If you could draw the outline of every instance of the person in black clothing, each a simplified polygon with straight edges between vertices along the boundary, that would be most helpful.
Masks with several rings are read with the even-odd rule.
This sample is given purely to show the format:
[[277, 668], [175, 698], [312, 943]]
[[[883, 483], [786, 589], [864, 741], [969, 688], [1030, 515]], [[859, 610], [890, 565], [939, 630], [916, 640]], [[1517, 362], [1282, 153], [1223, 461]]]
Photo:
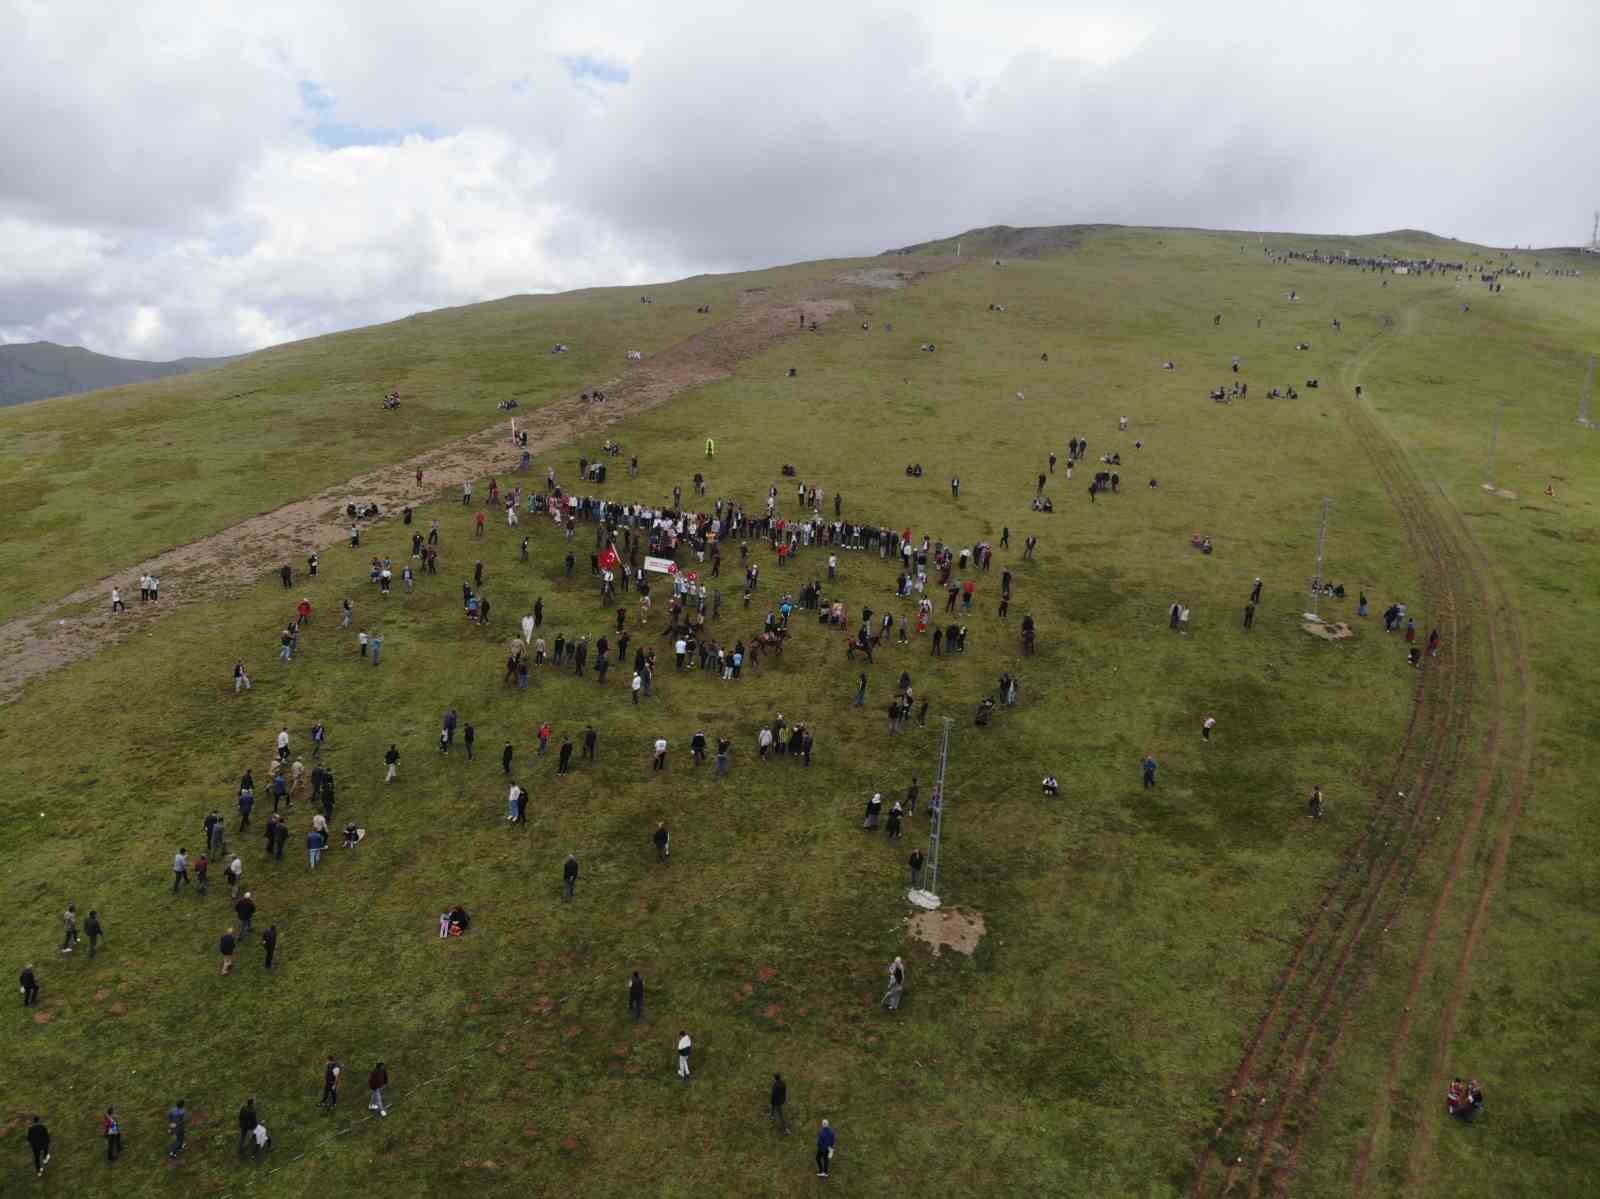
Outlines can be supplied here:
[[243, 1157], [248, 1141], [252, 1150], [252, 1156], [257, 1155], [258, 1151], [253, 1134], [259, 1122], [257, 1116], [254, 1097], [249, 1097], [245, 1102], [238, 1114], [239, 1139], [238, 1154]]
[[246, 891], [239, 901], [234, 906], [241, 923], [239, 933], [241, 940], [252, 931], [252, 921], [257, 909], [250, 892]]
[[774, 1073], [770, 1096], [769, 1113], [770, 1119], [777, 1123], [780, 1133], [787, 1134], [788, 1130], [784, 1110], [787, 1097], [787, 1087], [780, 1073]]
[[645, 992], [643, 981], [638, 971], [634, 971], [628, 985], [628, 1011], [636, 1021], [642, 1018]]
[[318, 1106], [330, 1112], [336, 1107], [339, 1079], [343, 1068], [334, 1056], [328, 1055], [324, 1073], [324, 1086], [321, 1099]]
[[278, 936], [276, 926], [272, 925], [263, 933], [262, 944], [265, 952], [264, 967], [269, 970], [272, 968], [272, 963]]
[[922, 885], [925, 856], [920, 849], [914, 849], [909, 859], [909, 863], [911, 875], [911, 884], [913, 889], [921, 889]]
[[575, 855], [569, 853], [563, 868], [563, 901], [569, 901], [573, 899], [575, 892], [575, 888], [579, 873], [579, 865]]
[[596, 755], [597, 732], [590, 724], [585, 729], [583, 736], [583, 758], [595, 761]]
[[652, 839], [656, 849], [656, 858], [658, 862], [668, 862], [669, 856], [670, 834], [666, 822], [658, 822], [658, 826], [653, 835]]
[[564, 737], [559, 753], [558, 770], [558, 775], [566, 775], [570, 768], [570, 760], [572, 755], [573, 747], [570, 737]]
[[41, 1176], [45, 1166], [50, 1161], [50, 1133], [38, 1115], [34, 1115], [27, 1132], [27, 1140], [32, 1151], [36, 1176]]
[[475, 730], [471, 722], [464, 725], [463, 738], [466, 756], [470, 762], [473, 757], [473, 753], [475, 738]]
[[91, 910], [88, 915], [85, 927], [85, 932], [89, 941], [89, 955], [92, 959], [97, 953], [97, 942], [103, 934], [103, 928], [99, 920], [97, 911]]
[[509, 775], [514, 757], [514, 748], [512, 742], [507, 741], [502, 752], [502, 761], [503, 773]]
[[286, 821], [280, 821], [273, 829], [273, 854], [274, 860], [281, 861], [283, 857], [284, 847], [288, 838], [288, 825]]
[[1252, 605], [1259, 605], [1261, 599], [1262, 587], [1262, 581], [1260, 577], [1255, 578], [1249, 601]]
[[703, 763], [706, 758], [707, 739], [703, 731], [697, 731], [692, 737], [690, 745], [693, 760], [697, 765]]

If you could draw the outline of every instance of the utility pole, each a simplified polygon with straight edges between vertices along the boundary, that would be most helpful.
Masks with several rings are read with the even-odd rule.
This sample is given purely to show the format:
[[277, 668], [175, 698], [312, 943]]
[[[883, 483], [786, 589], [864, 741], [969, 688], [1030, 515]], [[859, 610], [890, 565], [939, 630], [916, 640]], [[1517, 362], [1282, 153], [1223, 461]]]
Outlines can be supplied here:
[[929, 845], [926, 867], [925, 888], [909, 892], [908, 899], [919, 908], [936, 909], [941, 905], [938, 893], [938, 878], [943, 812], [946, 793], [945, 787], [950, 737], [953, 721], [945, 716], [938, 765], [930, 800], [930, 822]]
[[1591, 411], [1596, 359], [1592, 353], [1589, 357], [1587, 375], [1583, 393], [1580, 403], [1579, 424], [1591, 429], [1596, 427]]
[[1489, 491], [1495, 491], [1495, 463], [1501, 416], [1505, 401], [1499, 400], [1496, 405], [1492, 420], [1486, 475], [1486, 479], [1482, 489]]
[[1323, 497], [1322, 517], [1317, 546], [1315, 571], [1311, 585], [1311, 617], [1320, 619], [1319, 613], [1322, 575], [1329, 521], [1333, 500], [1329, 497]]

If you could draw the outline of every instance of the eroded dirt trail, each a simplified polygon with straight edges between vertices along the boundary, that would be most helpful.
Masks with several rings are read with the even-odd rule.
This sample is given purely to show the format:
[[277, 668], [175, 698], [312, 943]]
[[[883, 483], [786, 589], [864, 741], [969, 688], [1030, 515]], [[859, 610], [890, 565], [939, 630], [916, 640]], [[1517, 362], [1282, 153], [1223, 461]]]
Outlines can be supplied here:
[[[543, 470], [513, 476], [521, 451], [511, 443], [511, 417], [530, 435], [528, 449], [536, 455], [668, 400], [683, 391], [729, 377], [740, 363], [800, 331], [800, 315], [819, 324], [854, 306], [842, 286], [832, 295], [777, 302], [758, 292], [745, 292], [734, 315], [639, 363], [602, 388], [608, 399], [599, 405], [571, 397], [526, 413], [507, 413], [490, 428], [410, 459], [368, 472], [303, 500], [289, 503], [217, 533], [125, 567], [61, 599], [0, 625], [0, 703], [14, 701], [28, 680], [93, 653], [140, 630], [175, 608], [236, 594], [269, 570], [287, 561], [301, 575], [307, 555], [348, 539], [347, 501], [375, 501], [389, 518], [409, 503], [415, 507], [440, 499], [440, 488], [492, 475], [543, 487]], [[141, 605], [137, 579], [151, 572], [162, 579], [161, 601]], [[110, 596], [113, 585], [121, 588], [128, 611], [113, 616]], [[415, 482], [418, 469], [424, 472], [424, 485]]]

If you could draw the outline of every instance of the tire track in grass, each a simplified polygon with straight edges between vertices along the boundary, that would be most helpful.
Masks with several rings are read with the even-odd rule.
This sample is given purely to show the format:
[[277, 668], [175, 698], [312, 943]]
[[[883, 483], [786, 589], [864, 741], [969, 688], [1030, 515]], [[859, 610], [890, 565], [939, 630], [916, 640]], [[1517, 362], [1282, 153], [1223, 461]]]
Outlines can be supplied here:
[[[1381, 950], [1382, 934], [1402, 900], [1436, 821], [1463, 753], [1472, 693], [1471, 626], [1459, 566], [1443, 528], [1390, 442], [1368, 435], [1362, 438], [1386, 491], [1392, 496], [1423, 570], [1424, 593], [1448, 637], [1437, 666], [1424, 669], [1408, 729], [1391, 776], [1379, 793], [1367, 833], [1342, 862], [1282, 975], [1225, 1095], [1219, 1124], [1201, 1154], [1191, 1194], [1229, 1193], [1248, 1175], [1250, 1195], [1258, 1194], [1269, 1167], [1274, 1188], [1281, 1189], [1288, 1175], [1310, 1100], [1301, 1096], [1309, 1063], [1332, 1064], [1352, 1005]], [[1379, 332], [1346, 368], [1347, 376], [1369, 360], [1387, 341]], [[1297, 1117], [1292, 1144], [1284, 1142], [1291, 1112]], [[1244, 1139], [1230, 1154], [1222, 1146], [1230, 1134]], [[1358, 434], [1368, 432], [1352, 418]]]

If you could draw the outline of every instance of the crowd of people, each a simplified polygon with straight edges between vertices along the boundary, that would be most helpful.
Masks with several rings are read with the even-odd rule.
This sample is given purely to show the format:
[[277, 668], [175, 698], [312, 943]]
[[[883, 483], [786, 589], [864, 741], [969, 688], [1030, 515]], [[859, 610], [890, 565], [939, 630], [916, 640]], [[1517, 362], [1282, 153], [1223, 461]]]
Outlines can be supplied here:
[[[703, 472], [694, 475], [690, 504], [675, 486], [671, 504], [620, 502], [589, 490], [605, 484], [604, 464], [578, 460], [579, 491], [564, 489], [551, 466], [542, 489], [488, 479], [485, 504], [469, 517], [470, 543], [489, 542], [501, 512], [522, 564], [529, 561], [531, 536], [521, 532], [519, 515], [550, 522], [564, 545], [561, 578], [577, 578], [581, 528], [600, 632], [559, 630], [547, 639], [542, 597], [520, 620], [505, 652], [504, 683], [521, 692], [540, 671], [605, 685], [611, 669], [621, 670], [631, 706], [651, 700], [662, 673], [733, 683], [802, 632], [800, 615], [814, 613], [822, 635], [844, 634], [842, 662], [925, 637], [933, 658], [993, 647], [992, 630], [1008, 619], [1016, 576], [1005, 564], [993, 597], [993, 624], [974, 630], [997, 550], [1010, 551], [1011, 529], [1004, 526], [997, 540], [940, 537], [887, 522], [846, 518], [842, 494], [804, 480], [786, 463], [795, 509], [780, 512], [782, 489], [775, 482], [758, 506], [721, 498], [700, 504], [709, 486]], [[273, 807], [261, 831], [268, 862], [282, 862], [295, 801], [308, 793], [307, 869], [317, 870], [333, 834], [339, 793], [333, 769], [320, 760], [328, 729], [319, 721], [308, 735], [313, 768], [308, 772], [287, 727], [280, 728], [265, 775]], [[244, 889], [242, 857], [228, 848], [228, 823], [214, 807], [205, 817], [197, 854], [180, 844], [172, 861], [172, 891], [207, 895], [211, 868], [221, 862], [232, 914], [217, 941], [221, 975], [230, 975], [261, 914], [254, 889]], [[818, 749], [814, 725], [777, 715], [763, 719], [754, 738], [754, 760], [809, 768]], [[838, 556], [849, 551], [897, 566], [892, 598], [906, 605], [897, 613], [854, 604]], [[914, 776], [903, 801], [872, 791], [859, 826], [897, 844], [918, 808], [919, 784]], [[579, 763], [598, 761], [600, 732], [593, 724], [558, 735], [545, 719], [538, 727], [536, 760], [558, 739], [555, 776], [569, 776], [579, 742]], [[398, 576], [406, 593], [439, 574], [442, 535], [436, 519], [426, 535], [416, 530]], [[905, 669], [886, 704], [889, 736], [925, 724], [930, 702]], [[719, 779], [730, 772], [733, 738], [698, 727], [686, 738], [691, 769], [708, 765]], [[512, 739], [501, 750], [508, 826], [526, 829], [529, 797]], [[973, 724], [982, 729], [1020, 698], [1022, 681], [1009, 669], [973, 701]], [[484, 559], [479, 557], [461, 586], [462, 613], [477, 628], [494, 628]], [[474, 759], [478, 731], [452, 707], [440, 717], [437, 752]], [[279, 661], [291, 664], [315, 609], [306, 595], [294, 604], [279, 635]], [[272, 1143], [253, 1097], [239, 1113], [240, 1154], [266, 1151]], [[737, 559], [742, 577], [729, 608], [748, 627], [743, 636], [723, 632], [722, 558]], [[380, 610], [393, 594], [395, 560], [379, 553], [367, 563], [373, 605]], [[1104, 452], [1088, 486], [1089, 499], [1120, 490], [1121, 451]], [[257, 799], [254, 773], [246, 768], [237, 786], [237, 837], [246, 834]], [[377, 620], [363, 620], [355, 633], [356, 653], [378, 667], [384, 640]], [[881, 1007], [898, 1012], [906, 992], [906, 963], [897, 955], [889, 965]], [[474, 920], [457, 902], [438, 916], [438, 937], [446, 941], [467, 937]], [[1054, 512], [1048, 491], [1061, 459], [1052, 451], [1032, 487], [1031, 511]], [[1451, 1088], [1450, 1113], [1470, 1120], [1483, 1103], [1476, 1084]], [[167, 1113], [172, 1157], [182, 1154], [189, 1117], [182, 1099]], [[321, 1109], [335, 1110], [343, 1066], [331, 1055], [324, 1066]], [[387, 1069], [380, 1061], [369, 1074], [370, 1110], [386, 1118]], [[569, 851], [558, 868], [561, 899], [575, 902], [581, 866]], [[824, 1118], [817, 1138], [817, 1174], [829, 1175], [837, 1134]], [[646, 757], [651, 772], [669, 771], [672, 745], [664, 730], [651, 739]], [[40, 1173], [50, 1160], [48, 1130], [36, 1115], [27, 1135]], [[768, 1103], [773, 1122], [786, 1133], [787, 1084], [775, 1074]], [[677, 1077], [690, 1081], [693, 1039], [682, 1029], [673, 1043]], [[281, 940], [277, 923], [261, 921], [262, 969], [271, 970]], [[644, 1018], [644, 982], [636, 969], [627, 980], [627, 1011], [634, 1020]], [[1415, 641], [1415, 624], [1399, 604], [1384, 613], [1385, 627]], [[1088, 439], [1074, 435], [1065, 446], [1065, 479], [1087, 458]], [[649, 834], [658, 864], [670, 863], [670, 830], [663, 820]], [[384, 785], [400, 783], [401, 751], [393, 741], [383, 756]], [[121, 1124], [108, 1107], [105, 1117], [108, 1161], [120, 1154]], [[31, 963], [20, 975], [24, 1005], [36, 1004], [42, 987]], [[65, 955], [79, 949], [76, 908], [63, 914]], [[92, 958], [106, 930], [93, 909], [84, 925]], [[343, 826], [342, 848], [355, 851], [368, 832], [353, 819]], [[926, 858], [919, 846], [908, 857], [911, 887], [921, 888]], [[1252, 629], [1263, 591], [1257, 577], [1244, 610], [1244, 629]], [[235, 695], [254, 690], [242, 658], [232, 666]], [[1148, 752], [1139, 765], [1144, 788], [1156, 787], [1157, 759]], [[1037, 626], [1026, 612], [1020, 624], [1024, 654], [1033, 652]], [[157, 601], [160, 580], [148, 575], [140, 579], [141, 603]], [[1170, 628], [1188, 632], [1189, 607], [1172, 603]], [[1047, 772], [1040, 787], [1048, 799], [1063, 794], [1057, 774]], [[355, 599], [341, 600], [341, 631], [354, 627]], [[1321, 820], [1325, 805], [1320, 785], [1314, 790], [1310, 816]], [[294, 590], [294, 571], [285, 563], [278, 572], [283, 591]], [[851, 706], [864, 706], [868, 677], [861, 673]], [[476, 484], [464, 481], [460, 503], [471, 512]], [[530, 468], [524, 432], [515, 474]], [[1217, 720], [1207, 714], [1200, 733], [1210, 743]], [[1019, 560], [1030, 561], [1038, 542], [1029, 534]], [[1195, 548], [1210, 555], [1211, 539], [1195, 534]], [[960, 478], [951, 476], [950, 500], [960, 501]], [[351, 524], [351, 549], [360, 548], [360, 524]], [[319, 555], [311, 554], [306, 575], [317, 578]], [[1440, 633], [1433, 631], [1426, 652], [1437, 656]], [[1321, 259], [1378, 270], [1378, 263]], [[783, 582], [764, 587], [764, 566]], [[609, 439], [602, 453], [617, 457], [622, 449]], [[935, 619], [940, 595], [949, 622]], [[937, 789], [926, 813], [940, 810]]]

